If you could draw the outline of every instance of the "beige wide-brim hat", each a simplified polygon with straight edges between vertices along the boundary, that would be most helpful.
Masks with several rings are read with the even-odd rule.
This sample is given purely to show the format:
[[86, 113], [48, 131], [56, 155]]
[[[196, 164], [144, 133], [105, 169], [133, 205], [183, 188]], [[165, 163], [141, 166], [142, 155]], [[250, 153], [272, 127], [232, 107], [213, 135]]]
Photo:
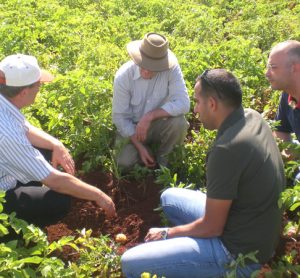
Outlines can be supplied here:
[[130, 42], [127, 46], [127, 50], [130, 56], [134, 63], [143, 68], [152, 71], [158, 72], [167, 70], [171, 68], [178, 63], [176, 57], [173, 52], [169, 48], [169, 44], [167, 39], [163, 36], [159, 34], [155, 33], [147, 33], [143, 39], [144, 40], [139, 40]]

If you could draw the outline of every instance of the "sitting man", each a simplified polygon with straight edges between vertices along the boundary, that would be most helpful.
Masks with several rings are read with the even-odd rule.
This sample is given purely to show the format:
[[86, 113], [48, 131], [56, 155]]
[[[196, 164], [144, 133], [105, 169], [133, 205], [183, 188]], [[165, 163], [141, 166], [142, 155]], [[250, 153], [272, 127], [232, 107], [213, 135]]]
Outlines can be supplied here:
[[279, 238], [281, 222], [281, 212], [277, 204], [280, 193], [283, 189], [285, 182], [283, 164], [280, 153], [269, 126], [256, 111], [242, 108], [242, 93], [240, 85], [234, 75], [223, 69], [206, 71], [197, 78], [195, 89], [195, 106], [194, 111], [199, 114], [199, 118], [205, 128], [211, 130], [217, 129], [216, 138], [208, 154], [207, 161], [206, 185], [207, 193], [181, 188], [171, 188], [164, 191], [161, 197], [162, 208], [167, 218], [174, 226], [169, 228], [151, 228], [145, 238], [146, 243], [128, 250], [122, 256], [122, 270], [127, 278], [139, 277], [143, 271], [162, 276], [175, 278], [194, 277], [224, 277], [228, 271], [228, 265], [240, 254], [246, 254], [257, 251], [258, 264], [248, 260], [245, 267], [238, 266], [236, 277], [249, 277], [252, 272], [260, 269], [261, 265], [269, 260], [272, 256]]
[[[274, 133], [275, 136], [286, 142], [295, 142], [299, 143], [300, 139], [300, 42], [294, 40], [290, 40], [278, 44], [273, 47], [269, 56], [266, 75], [271, 85], [272, 89], [283, 91], [275, 119], [281, 122]], [[288, 158], [300, 158], [298, 157], [294, 157], [295, 154], [289, 153], [283, 153]], [[300, 182], [300, 173], [297, 173], [296, 179]], [[294, 133], [298, 141], [292, 139], [293, 132]]]
[[[17, 216], [38, 225], [45, 225], [49, 221], [61, 217], [68, 211], [70, 204], [70, 195], [79, 198], [93, 201], [103, 208], [109, 217], [115, 216], [115, 206], [110, 197], [97, 188], [83, 182], [73, 176], [75, 171], [74, 162], [68, 151], [60, 141], [30, 124], [19, 110], [30, 105], [34, 102], [42, 82], [52, 81], [53, 76], [49, 73], [40, 69], [35, 57], [27, 55], [18, 54], [9, 56], [0, 62], [0, 179], [0, 190], [6, 191], [6, 201], [4, 209], [8, 213], [15, 211]], [[37, 148], [48, 150], [48, 154], [52, 155], [52, 166], [48, 163]], [[66, 172], [57, 171], [56, 166], [61, 166]]]
[[128, 53], [132, 59], [123, 65], [117, 72], [115, 77], [112, 113], [113, 121], [117, 128], [118, 132], [116, 142], [116, 147], [118, 152], [117, 163], [124, 170], [128, 170], [137, 163], [144, 164], [147, 168], [152, 168], [158, 165], [167, 166], [167, 156], [173, 149], [176, 144], [181, 144], [185, 137], [188, 126], [188, 123], [183, 115], [189, 111], [190, 103], [189, 98], [180, 67], [176, 58], [172, 51], [169, 50], [167, 39], [162, 35], [155, 33], [147, 33], [143, 40], [130, 42], [127, 46]]

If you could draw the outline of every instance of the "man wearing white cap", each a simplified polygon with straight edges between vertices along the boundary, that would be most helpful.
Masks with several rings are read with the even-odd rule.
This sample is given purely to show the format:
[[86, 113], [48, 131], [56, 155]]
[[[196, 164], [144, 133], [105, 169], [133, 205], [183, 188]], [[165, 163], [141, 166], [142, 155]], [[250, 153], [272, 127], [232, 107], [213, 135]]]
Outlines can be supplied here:
[[[34, 101], [41, 83], [53, 81], [53, 76], [48, 72], [40, 69], [35, 57], [27, 55], [18, 54], [9, 56], [0, 62], [0, 190], [6, 191], [5, 212], [15, 211], [17, 216], [34, 223], [43, 225], [52, 219], [63, 216], [68, 210], [70, 205], [70, 196], [93, 201], [103, 208], [109, 217], [116, 215], [114, 204], [110, 197], [97, 188], [83, 182], [73, 176], [75, 171], [74, 162], [68, 151], [60, 141], [39, 129], [31, 125], [20, 111], [21, 108], [31, 105]], [[44, 150], [49, 154], [49, 162], [45, 159], [40, 150]], [[56, 166], [61, 166], [65, 172], [58, 171]]]
[[[151, 168], [159, 165], [167, 166], [167, 156], [172, 151], [176, 144], [181, 144], [185, 137], [188, 126], [184, 114], [188, 113], [190, 106], [190, 101], [180, 67], [174, 54], [169, 48], [168, 40], [162, 35], [155, 33], [147, 33], [143, 40], [133, 41], [127, 45], [127, 50], [132, 60], [124, 64], [117, 72], [115, 76], [112, 115], [113, 121], [117, 128], [117, 146], [123, 146], [120, 150], [117, 160], [118, 165], [124, 169], [129, 169], [137, 163], [143, 164], [147, 167]], [[151, 149], [151, 145], [156, 147]]]

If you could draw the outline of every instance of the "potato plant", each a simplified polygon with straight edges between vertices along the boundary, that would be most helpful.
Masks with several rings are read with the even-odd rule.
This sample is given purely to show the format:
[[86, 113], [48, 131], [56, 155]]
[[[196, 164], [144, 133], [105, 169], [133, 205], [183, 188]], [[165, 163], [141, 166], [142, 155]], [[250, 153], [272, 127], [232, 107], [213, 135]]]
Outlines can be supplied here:
[[[126, 50], [126, 44], [132, 40], [141, 39], [146, 32], [155, 31], [166, 35], [180, 63], [191, 99], [196, 77], [206, 69], [223, 67], [233, 72], [240, 79], [244, 93], [243, 105], [260, 111], [269, 121], [273, 119], [278, 103], [280, 92], [272, 92], [264, 75], [268, 53], [273, 45], [283, 40], [292, 39], [300, 40], [299, 20], [300, 6], [299, 0], [251, 0], [247, 1], [233, 0], [178, 0], [174, 1], [160, 0], [137, 1], [119, 0], [3, 0], [0, 4], [0, 31], [1, 35], [0, 48], [0, 59], [14, 53], [21, 53], [35, 55], [43, 68], [49, 69], [56, 77], [55, 81], [42, 87], [35, 104], [23, 111], [30, 121], [62, 140], [69, 148], [77, 161], [83, 162], [81, 171], [88, 171], [101, 164], [106, 171], [118, 172], [113, 161], [114, 127], [111, 120], [111, 105], [114, 75], [119, 66], [129, 59]], [[162, 172], [163, 178], [171, 180], [176, 184], [193, 184], [200, 188], [205, 182], [205, 155], [215, 135], [201, 128], [191, 133], [184, 146], [174, 151], [169, 171]], [[293, 204], [293, 192], [287, 191], [282, 202], [289, 202], [289, 207], [295, 208], [298, 203]], [[293, 161], [286, 164], [286, 171], [292, 176], [299, 161]], [[0, 226], [0, 233], [7, 233], [3, 222]], [[188, 118], [191, 122], [195, 121], [193, 115], [189, 113]], [[299, 190], [290, 184], [287, 190]], [[8, 221], [6, 217], [2, 216], [1, 221]]]
[[[91, 237], [91, 230], [86, 231], [84, 228], [76, 238], [73, 236], [63, 237], [56, 241], [48, 242], [46, 234], [40, 229], [31, 224], [30, 226], [26, 221], [16, 218], [14, 213], [8, 215], [3, 212], [4, 192], [0, 191], [0, 277], [47, 277], [52, 278], [59, 277], [91, 277], [96, 274], [99, 277], [120, 277], [120, 257], [116, 253], [117, 246], [106, 236], [102, 236], [98, 238]], [[64, 246], [69, 246], [80, 255], [76, 263], [66, 263], [54, 255], [54, 251], [61, 251]], [[10, 238], [6, 237], [12, 234], [12, 231], [15, 235]]]

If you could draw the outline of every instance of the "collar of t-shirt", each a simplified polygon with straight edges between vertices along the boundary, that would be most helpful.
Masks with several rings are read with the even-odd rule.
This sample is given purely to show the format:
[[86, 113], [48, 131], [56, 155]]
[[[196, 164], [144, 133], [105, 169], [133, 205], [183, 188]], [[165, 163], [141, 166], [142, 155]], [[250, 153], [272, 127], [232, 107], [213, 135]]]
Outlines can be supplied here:
[[223, 135], [223, 134], [227, 129], [233, 125], [242, 118], [246, 116], [244, 114], [244, 110], [243, 106], [240, 106], [240, 107], [233, 111], [223, 122], [219, 128], [217, 132], [216, 139], [216, 140]]
[[290, 95], [288, 95], [288, 104], [294, 109], [300, 109], [300, 102], [298, 102]]

